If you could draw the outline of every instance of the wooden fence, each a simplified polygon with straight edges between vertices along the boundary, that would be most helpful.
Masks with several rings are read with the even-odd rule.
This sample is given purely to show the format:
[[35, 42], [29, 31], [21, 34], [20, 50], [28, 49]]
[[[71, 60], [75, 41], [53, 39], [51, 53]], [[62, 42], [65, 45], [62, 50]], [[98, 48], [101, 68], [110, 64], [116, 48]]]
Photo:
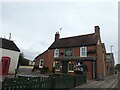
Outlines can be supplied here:
[[86, 75], [78, 75], [76, 76], [56, 76], [52, 77], [54, 76], [50, 77], [38, 77], [34, 78], [36, 77], [28, 78], [5, 78], [2, 83], [2, 90], [14, 90], [18, 89], [21, 90], [29, 88], [30, 89], [34, 89], [34, 90], [39, 88], [43, 89], [50, 88], [48, 89], [52, 88], [50, 89], [57, 88], [72, 88], [80, 85], [84, 83], [86, 83]]

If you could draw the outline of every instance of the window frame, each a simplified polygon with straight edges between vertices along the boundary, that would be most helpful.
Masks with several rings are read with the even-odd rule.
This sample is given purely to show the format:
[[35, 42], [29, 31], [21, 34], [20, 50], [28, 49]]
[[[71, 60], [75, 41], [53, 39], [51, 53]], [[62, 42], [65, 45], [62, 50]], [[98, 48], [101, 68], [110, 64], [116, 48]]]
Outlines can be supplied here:
[[[70, 63], [68, 65], [68, 72], [74, 72], [74, 64]], [[73, 70], [70, 70], [70, 65], [73, 65]]]
[[[39, 68], [43, 68], [44, 64], [44, 59], [40, 59], [39, 64]], [[41, 65], [42, 63], [42, 67]]]
[[[73, 48], [65, 48], [64, 51], [64, 56], [68, 57], [73, 56]], [[66, 51], [67, 53], [68, 51], [71, 52], [71, 55], [67, 55]]]
[[[83, 47], [85, 46], [81, 47], [80, 48], [80, 57], [87, 57], [87, 47]], [[84, 51], [83, 52], [83, 50], [84, 50]]]
[[57, 57], [59, 57], [59, 49], [55, 49], [54, 52], [54, 58]]
[[[56, 63], [55, 62], [55, 71], [60, 71], [60, 63]], [[57, 67], [56, 69], [57, 64], [59, 65], [59, 70]]]

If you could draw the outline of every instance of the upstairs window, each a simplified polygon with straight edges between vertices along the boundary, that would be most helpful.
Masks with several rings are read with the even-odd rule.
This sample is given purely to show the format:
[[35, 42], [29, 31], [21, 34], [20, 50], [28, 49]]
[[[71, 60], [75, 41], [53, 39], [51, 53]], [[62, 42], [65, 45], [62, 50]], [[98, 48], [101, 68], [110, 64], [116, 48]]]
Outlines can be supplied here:
[[110, 60], [111, 58], [111, 56], [109, 55], [107, 55], [107, 59]]
[[39, 66], [39, 68], [43, 68], [43, 66], [44, 60], [42, 59], [40, 59]]
[[55, 49], [54, 52], [54, 57], [59, 57], [59, 49]]
[[87, 57], [87, 47], [80, 47], [80, 57]]
[[65, 56], [72, 56], [73, 54], [72, 48], [66, 48], [65, 51]]

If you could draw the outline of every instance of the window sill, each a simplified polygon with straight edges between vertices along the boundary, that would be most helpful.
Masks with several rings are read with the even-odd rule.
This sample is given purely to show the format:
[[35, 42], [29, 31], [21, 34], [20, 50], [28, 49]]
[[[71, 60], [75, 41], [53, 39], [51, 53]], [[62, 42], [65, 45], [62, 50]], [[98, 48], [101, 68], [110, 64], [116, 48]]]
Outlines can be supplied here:
[[79, 56], [82, 57], [88, 57], [86, 56]]
[[57, 71], [61, 71], [59, 70], [54, 70]]
[[43, 68], [43, 66], [39, 66], [39, 68]]
[[54, 58], [58, 57], [60, 56], [54, 56]]
[[73, 71], [67, 71], [70, 72], [75, 72]]

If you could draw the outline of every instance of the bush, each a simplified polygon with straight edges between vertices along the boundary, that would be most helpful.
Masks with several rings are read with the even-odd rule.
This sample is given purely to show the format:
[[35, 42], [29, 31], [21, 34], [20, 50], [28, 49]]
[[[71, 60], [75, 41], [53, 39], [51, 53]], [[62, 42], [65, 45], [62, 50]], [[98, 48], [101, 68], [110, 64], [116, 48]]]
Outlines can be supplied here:
[[20, 53], [18, 64], [17, 68], [18, 67], [20, 66], [18, 65], [23, 66], [28, 66], [29, 62], [29, 61], [30, 60], [25, 58], [23, 53]]

